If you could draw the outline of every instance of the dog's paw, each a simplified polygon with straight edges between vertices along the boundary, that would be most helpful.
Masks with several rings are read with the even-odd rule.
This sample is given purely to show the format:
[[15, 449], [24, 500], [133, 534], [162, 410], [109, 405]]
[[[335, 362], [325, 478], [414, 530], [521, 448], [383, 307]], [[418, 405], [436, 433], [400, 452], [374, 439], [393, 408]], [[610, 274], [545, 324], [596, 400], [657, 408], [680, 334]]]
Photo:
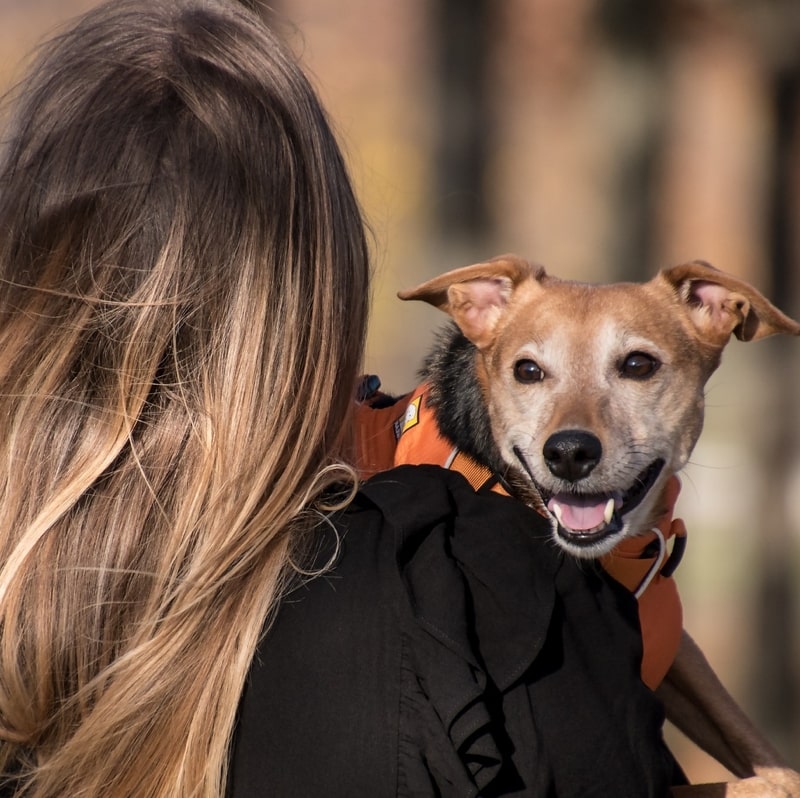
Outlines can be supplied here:
[[773, 767], [760, 767], [755, 769], [758, 775], [734, 782], [711, 784], [703, 784], [672, 788], [672, 798], [800, 798], [800, 773], [787, 768]]
[[773, 795], [782, 798], [800, 798], [800, 773], [792, 769], [781, 767], [755, 767], [756, 779], [764, 783], [767, 792], [759, 793], [768, 798]]

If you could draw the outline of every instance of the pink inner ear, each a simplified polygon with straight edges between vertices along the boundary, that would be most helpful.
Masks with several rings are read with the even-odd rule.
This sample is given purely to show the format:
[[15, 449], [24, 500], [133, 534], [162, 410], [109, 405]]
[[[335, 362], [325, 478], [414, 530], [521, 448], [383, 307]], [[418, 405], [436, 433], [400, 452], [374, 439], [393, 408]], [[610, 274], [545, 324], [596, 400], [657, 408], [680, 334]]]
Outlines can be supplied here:
[[[691, 316], [695, 325], [702, 335], [716, 344], [725, 345], [731, 334], [747, 322], [749, 304], [745, 297], [732, 291], [724, 286], [709, 281], [697, 280], [690, 284], [688, 302]], [[736, 333], [738, 337], [742, 337], [742, 331]]]
[[493, 279], [478, 279], [464, 284], [463, 287], [469, 295], [470, 299], [475, 306], [482, 309], [493, 306], [501, 307], [507, 303], [509, 294], [509, 287], [507, 279], [499, 278]]
[[699, 280], [691, 282], [690, 291], [690, 302], [713, 308], [721, 306], [730, 293], [729, 290], [718, 284]]
[[508, 303], [513, 288], [509, 279], [505, 277], [481, 278], [450, 286], [449, 292], [451, 303], [451, 314], [467, 338], [480, 347], [487, 345], [491, 339], [493, 330], [500, 312]]

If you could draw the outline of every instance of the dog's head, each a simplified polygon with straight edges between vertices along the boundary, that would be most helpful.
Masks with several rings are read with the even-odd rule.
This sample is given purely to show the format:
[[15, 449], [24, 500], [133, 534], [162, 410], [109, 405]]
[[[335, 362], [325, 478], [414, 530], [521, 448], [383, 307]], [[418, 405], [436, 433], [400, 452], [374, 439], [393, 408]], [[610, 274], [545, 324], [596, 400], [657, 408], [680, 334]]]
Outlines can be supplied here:
[[699, 261], [664, 270], [648, 283], [586, 284], [557, 279], [517, 256], [510, 255], [451, 271], [398, 295], [403, 299], [423, 299], [448, 313], [476, 349], [476, 373], [487, 407], [495, 441], [504, 461], [533, 484], [553, 525], [554, 537], [563, 548], [578, 556], [597, 557], [610, 551], [621, 538], [648, 530], [662, 510], [658, 503], [667, 479], [685, 465], [703, 426], [704, 384], [720, 362], [721, 353], [732, 335], [747, 342], [782, 332], [800, 336], [800, 325], [783, 314], [750, 285]]

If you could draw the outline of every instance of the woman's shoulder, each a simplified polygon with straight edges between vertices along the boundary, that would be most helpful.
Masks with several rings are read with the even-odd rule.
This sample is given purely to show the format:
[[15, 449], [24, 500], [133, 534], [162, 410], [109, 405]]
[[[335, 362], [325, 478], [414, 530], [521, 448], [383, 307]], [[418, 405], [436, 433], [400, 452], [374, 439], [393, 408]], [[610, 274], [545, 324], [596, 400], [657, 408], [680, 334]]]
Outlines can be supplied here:
[[[518, 663], [520, 650], [530, 657], [530, 591], [520, 586], [529, 579], [513, 566], [487, 554], [509, 536], [485, 525], [498, 517], [483, 507], [497, 502], [477, 497], [462, 476], [431, 466], [406, 466], [383, 473], [364, 484], [349, 507], [315, 530], [313, 551], [307, 550], [304, 564], [314, 570], [328, 566], [318, 575], [297, 583], [284, 599], [256, 654], [241, 705], [231, 766], [231, 796], [256, 795], [268, 789], [276, 794], [339, 795], [395, 795], [401, 781], [415, 786], [429, 779], [423, 761], [454, 762], [461, 768], [453, 740], [442, 730], [428, 739], [421, 731], [429, 719], [475, 701], [475, 670], [484, 667], [473, 643], [470, 619], [476, 611], [488, 637], [484, 652], [508, 678], [506, 660]], [[471, 604], [488, 605], [481, 586], [488, 578], [494, 598], [503, 602], [499, 615]], [[414, 709], [414, 686], [420, 678], [428, 678], [431, 694]], [[514, 621], [514, 634], [508, 637], [508, 621]]]
[[228, 796], [285, 795], [395, 795], [398, 713], [400, 696], [397, 678], [401, 641], [397, 617], [401, 593], [397, 577], [393, 575], [393, 545], [382, 511], [359, 494], [347, 509], [326, 520], [313, 530], [296, 556], [300, 567], [257, 649], [240, 704], [230, 768]]

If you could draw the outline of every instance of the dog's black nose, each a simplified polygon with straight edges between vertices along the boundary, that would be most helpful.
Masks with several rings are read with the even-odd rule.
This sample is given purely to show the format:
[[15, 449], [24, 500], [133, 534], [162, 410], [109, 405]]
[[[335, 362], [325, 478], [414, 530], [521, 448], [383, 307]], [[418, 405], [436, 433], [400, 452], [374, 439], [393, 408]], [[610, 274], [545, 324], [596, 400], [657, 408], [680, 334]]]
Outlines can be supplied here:
[[579, 430], [563, 430], [555, 433], [549, 437], [543, 448], [543, 455], [548, 468], [554, 476], [573, 482], [586, 477], [600, 461], [602, 454], [602, 446], [600, 440], [593, 434]]

